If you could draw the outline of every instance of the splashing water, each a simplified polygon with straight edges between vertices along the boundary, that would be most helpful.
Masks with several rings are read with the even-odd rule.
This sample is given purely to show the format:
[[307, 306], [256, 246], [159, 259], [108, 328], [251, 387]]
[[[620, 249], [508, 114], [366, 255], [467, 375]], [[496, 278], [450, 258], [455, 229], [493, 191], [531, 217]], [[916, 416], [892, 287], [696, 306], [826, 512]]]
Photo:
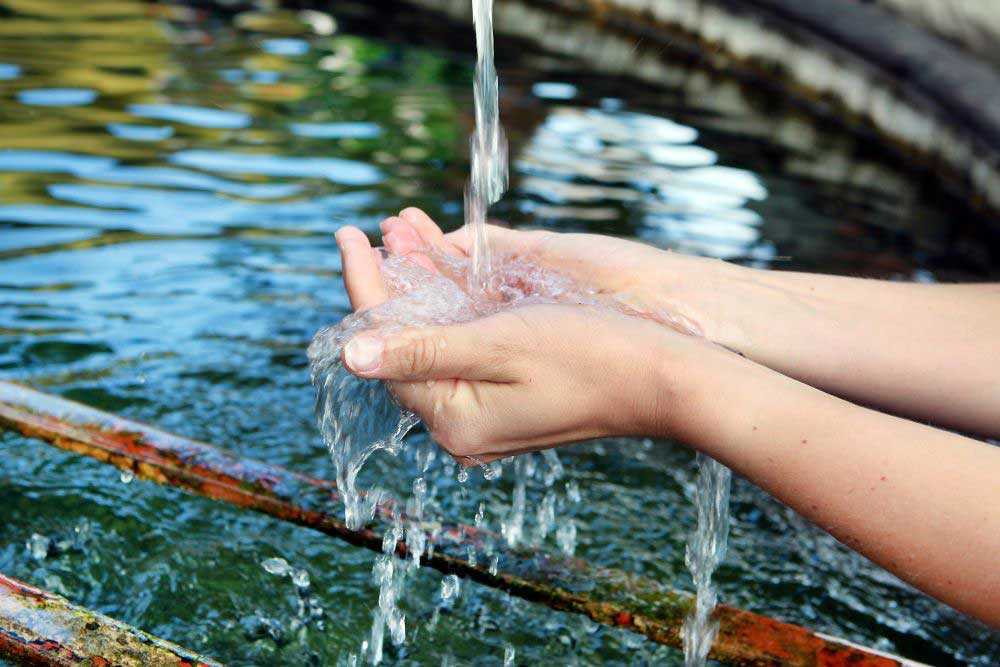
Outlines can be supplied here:
[[[468, 290], [472, 261], [426, 249], [434, 271], [409, 258], [384, 254], [380, 272], [388, 300], [373, 308], [351, 315], [318, 333], [309, 348], [311, 378], [317, 392], [316, 412], [322, 435], [330, 450], [349, 528], [358, 529], [371, 520], [386, 492], [374, 487], [363, 492], [358, 486], [358, 475], [367, 460], [379, 450], [398, 455], [405, 435], [419, 421], [415, 415], [398, 404], [383, 382], [355, 378], [342, 364], [341, 355], [344, 345], [361, 330], [387, 335], [407, 327], [457, 324], [529, 304], [573, 304], [612, 309], [631, 314], [633, 310], [614, 299], [578, 285], [560, 274], [541, 268], [524, 258], [494, 257], [494, 270], [488, 275], [483, 290]], [[370, 635], [361, 652], [373, 664], [380, 664], [386, 632], [395, 644], [406, 641], [405, 619], [399, 605], [410, 576], [434, 541], [421, 523], [428, 489], [424, 477], [435, 454], [429, 451], [419, 456], [411, 495], [405, 505], [406, 523], [397, 511], [393, 516], [393, 525], [384, 535], [383, 550], [372, 571], [380, 590]], [[525, 538], [526, 482], [538, 473], [548, 490], [566, 473], [554, 451], [543, 453], [540, 468], [532, 455], [519, 457], [514, 464], [514, 492], [511, 510], [500, 521], [503, 538], [513, 548]], [[575, 548], [575, 525], [562, 523], [556, 532], [560, 550], [570, 555]], [[551, 520], [546, 509], [539, 522], [547, 524], [535, 534], [542, 539], [551, 531], [557, 499], [551, 499]], [[460, 594], [455, 580], [447, 579], [442, 586], [442, 599], [448, 602]], [[485, 480], [495, 480], [503, 474], [499, 463], [481, 464]], [[398, 543], [405, 542], [409, 558], [405, 563], [395, 557]], [[496, 554], [488, 553], [490, 571], [495, 573], [499, 564]], [[477, 527], [486, 523], [484, 508], [476, 516]]]
[[[397, 455], [405, 436], [420, 420], [397, 403], [384, 382], [360, 380], [348, 372], [340, 360], [344, 345], [360, 331], [375, 331], [384, 336], [408, 327], [457, 324], [528, 304], [556, 303], [608, 308], [630, 315], [639, 315], [628, 298], [609, 297], [522, 258], [492, 257], [485, 226], [488, 207], [500, 199], [508, 184], [507, 142], [499, 121], [498, 80], [493, 57], [492, 0], [472, 0], [478, 54], [474, 82], [476, 128], [470, 140], [471, 175], [465, 193], [465, 222], [471, 232], [472, 249], [468, 260], [449, 256], [430, 248], [424, 250], [434, 270], [404, 257], [382, 255], [381, 275], [388, 300], [377, 307], [350, 316], [318, 333], [309, 348], [311, 378], [317, 392], [316, 410], [321, 432], [335, 465], [338, 488], [344, 500], [346, 525], [355, 531], [371, 520], [386, 495], [380, 488], [360, 492], [356, 478], [366, 461], [379, 449]], [[406, 641], [406, 621], [399, 604], [410, 576], [434, 541], [421, 524], [428, 488], [423, 476], [433, 455], [418, 460], [419, 472], [406, 505], [407, 523], [397, 511], [371, 573], [380, 590], [369, 637], [348, 661], [355, 664], [358, 657], [376, 665], [382, 662], [386, 630], [397, 647]], [[706, 655], [715, 633], [707, 624], [716, 598], [709, 579], [718, 561], [708, 561], [703, 554], [708, 538], [700, 538], [703, 521], [702, 502], [699, 494], [699, 532], [693, 540], [688, 560], [697, 584], [698, 602], [690, 633], [685, 622], [685, 655]], [[553, 487], [566, 473], [555, 451], [544, 451], [542, 480], [547, 490], [536, 512], [535, 544], [541, 543], [554, 529], [556, 544], [566, 556], [574, 555], [578, 530], [572, 518], [557, 520], [557, 505], [563, 504]], [[508, 547], [515, 547], [525, 539], [526, 485], [536, 472], [536, 457], [525, 454], [514, 461], [514, 485], [510, 510], [500, 520], [500, 532]], [[442, 579], [440, 601], [452, 605], [461, 593], [460, 580], [453, 574]], [[695, 333], [687, 323], [669, 313], [655, 313], [653, 318], [686, 333]], [[477, 461], [487, 481], [500, 478], [501, 466]], [[488, 546], [489, 572], [496, 574], [500, 557]], [[405, 541], [409, 559], [405, 562], [395, 556], [399, 544]], [[569, 503], [579, 502], [579, 490], [574, 486], [566, 488]], [[503, 664], [513, 664], [515, 649], [507, 644]], [[479, 528], [486, 524], [482, 503], [474, 521]], [[464, 485], [469, 473], [460, 469], [456, 479]], [[468, 561], [475, 566], [476, 552], [470, 547]], [[689, 634], [696, 647], [688, 652]]]
[[682, 629], [683, 644], [686, 667], [699, 667], [705, 664], [708, 655], [719, 629], [718, 621], [713, 621], [711, 615], [717, 603], [717, 591], [712, 582], [712, 575], [724, 558], [727, 549], [729, 529], [729, 504], [731, 473], [729, 469], [700, 452], [697, 456], [698, 473], [694, 497], [697, 514], [697, 525], [689, 540], [685, 560], [694, 580], [696, 591], [695, 605], [685, 620]]
[[484, 290], [491, 270], [491, 259], [485, 225], [488, 207], [500, 199], [507, 187], [508, 175], [507, 142], [499, 118], [499, 82], [494, 63], [493, 13], [493, 0], [473, 0], [473, 18], [475, 26], [477, 55], [474, 83], [475, 117], [475, 129], [470, 141], [471, 176], [465, 192], [465, 222], [471, 233], [473, 242], [472, 263], [469, 278], [470, 291]]

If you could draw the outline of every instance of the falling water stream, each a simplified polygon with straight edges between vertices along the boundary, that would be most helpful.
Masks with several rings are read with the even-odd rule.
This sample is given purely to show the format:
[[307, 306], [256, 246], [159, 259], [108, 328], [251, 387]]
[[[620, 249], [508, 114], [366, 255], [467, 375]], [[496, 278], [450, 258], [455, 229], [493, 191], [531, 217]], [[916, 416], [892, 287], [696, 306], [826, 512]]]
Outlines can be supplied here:
[[499, 84], [494, 62], [493, 0], [473, 0], [473, 17], [476, 37], [477, 57], [474, 80], [475, 128], [470, 141], [471, 172], [465, 195], [465, 223], [471, 231], [473, 239], [470, 278], [470, 290], [483, 290], [491, 268], [491, 258], [486, 229], [486, 218], [488, 207], [500, 199], [508, 184], [507, 142], [499, 119]]
[[[474, 88], [476, 126], [470, 141], [471, 172], [465, 195], [465, 222], [473, 234], [469, 259], [456, 259], [426, 248], [433, 270], [404, 257], [383, 255], [381, 274], [390, 300], [380, 306], [345, 318], [339, 325], [319, 331], [310, 347], [310, 372], [317, 391], [317, 419], [334, 462], [348, 526], [356, 530], [372, 519], [386, 493], [378, 488], [359, 490], [356, 477], [367, 460], [380, 449], [397, 455], [407, 433], [420, 419], [398, 404], [384, 383], [356, 379], [341, 364], [342, 347], [358, 332], [376, 330], [385, 335], [403, 327], [464, 322], [524, 303], [571, 303], [601, 306], [635, 314], [622, 300], [599, 296], [599, 290], [579, 285], [557, 273], [518, 259], [491, 255], [485, 223], [488, 207], [500, 199], [508, 183], [507, 143], [499, 120], [498, 81], [493, 52], [492, 0], [472, 0], [477, 50]], [[386, 633], [397, 647], [406, 641], [406, 620], [400, 605], [409, 579], [436, 538], [423, 523], [428, 494], [428, 457], [424, 457], [404, 506], [406, 522], [397, 511], [372, 571], [380, 592], [369, 636], [348, 662], [382, 663]], [[687, 550], [687, 563], [696, 583], [697, 601], [682, 630], [686, 666], [703, 665], [719, 627], [710, 620], [717, 596], [710, 578], [724, 555], [728, 533], [729, 470], [699, 454], [699, 476], [695, 494], [698, 523]], [[550, 449], [540, 455], [546, 470], [542, 475], [547, 490], [536, 511], [534, 543], [538, 543], [554, 531], [558, 548], [566, 555], [574, 554], [577, 528], [571, 517], [557, 522], [557, 508], [573, 501], [557, 494], [552, 485], [565, 474], [557, 454]], [[513, 460], [514, 484], [509, 511], [498, 520], [501, 537], [508, 547], [516, 547], [526, 539], [526, 485], [537, 472], [536, 455], [524, 455]], [[450, 574], [441, 581], [441, 604], [448, 604], [462, 592], [459, 578]], [[501, 476], [502, 466], [480, 464], [485, 480]], [[487, 521], [482, 503], [475, 522], [480, 529]], [[395, 556], [399, 542], [407, 546], [405, 561]], [[503, 663], [513, 663], [514, 649], [507, 645]], [[664, 312], [662, 321], [676, 327], [676, 319]], [[467, 470], [457, 472], [460, 483], [468, 481]], [[487, 557], [492, 557], [493, 547], [487, 547]], [[470, 549], [470, 562], [477, 557]]]
[[694, 496], [697, 518], [696, 527], [689, 540], [685, 559], [694, 581], [696, 592], [695, 605], [683, 624], [682, 631], [683, 647], [686, 667], [697, 667], [705, 664], [709, 652], [718, 633], [719, 624], [710, 617], [717, 603], [717, 591], [712, 581], [712, 575], [725, 556], [729, 532], [729, 501], [731, 482], [731, 473], [729, 469], [706, 455], [699, 453], [697, 457], [698, 472]]
[[[0, 41], [0, 374], [12, 380], [294, 470], [334, 479], [329, 453], [317, 445], [304, 379], [303, 349], [318, 329], [350, 312], [332, 232], [345, 223], [376, 234], [378, 219], [409, 205], [420, 206], [449, 230], [462, 223], [462, 183], [468, 179], [475, 53], [471, 0], [425, 0], [409, 12], [387, 12], [377, 3], [8, 0], [3, 5]], [[511, 188], [488, 212], [517, 226], [615, 235], [672, 250], [766, 268], [927, 281], [964, 282], [1000, 279], [987, 218], [881, 146], [768, 91], [703, 67], [684, 52], [524, 0], [495, 1], [495, 48], [504, 91], [503, 124], [509, 139]], [[227, 511], [8, 431], [2, 434], [0, 571], [232, 665], [336, 665], [370, 638], [380, 586], [372, 581], [373, 554], [262, 515]], [[404, 510], [419, 471], [426, 485], [422, 512], [428, 538], [436, 523], [477, 525], [497, 541], [494, 554], [476, 553], [478, 568], [514, 572], [507, 534], [549, 561], [564, 548], [590, 563], [693, 591], [682, 544], [693, 529], [696, 470], [691, 452], [676, 442], [604, 438], [558, 450], [566, 475], [546, 486], [556, 471], [541, 454], [505, 464], [499, 480], [487, 482], [474, 466], [462, 485], [457, 464], [416, 427], [397, 456], [376, 450], [348, 484], [362, 490], [347, 509], [363, 522], [375, 497]], [[733, 544], [714, 577], [721, 601], [934, 665], [995, 666], [1000, 638], [897, 580], [754, 486], [733, 479]], [[425, 566], [410, 573], [398, 600], [406, 643], [396, 648], [385, 626], [383, 664], [500, 664], [506, 653], [518, 664], [678, 664], [682, 654], [633, 634], [466, 581], [456, 582]], [[345, 385], [358, 399], [343, 401], [344, 437], [369, 427], [358, 447], [393, 438], [400, 412], [378, 385]], [[464, 272], [448, 283], [469, 294]], [[465, 546], [449, 545], [448, 554], [465, 557]], [[378, 537], [393, 523], [381, 516]]]

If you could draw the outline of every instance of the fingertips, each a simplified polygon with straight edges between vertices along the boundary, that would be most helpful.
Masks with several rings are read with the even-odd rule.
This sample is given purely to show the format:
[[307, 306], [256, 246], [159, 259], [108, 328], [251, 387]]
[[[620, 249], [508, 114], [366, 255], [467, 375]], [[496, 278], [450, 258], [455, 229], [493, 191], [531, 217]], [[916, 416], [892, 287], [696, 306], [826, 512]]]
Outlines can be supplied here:
[[351, 372], [360, 375], [370, 375], [378, 371], [382, 364], [385, 347], [384, 341], [377, 335], [362, 333], [352, 338], [343, 349], [342, 356], [344, 363]]
[[381, 227], [383, 234], [383, 241], [386, 247], [392, 254], [403, 255], [425, 250], [427, 245], [410, 224], [398, 217], [392, 217], [383, 221]]
[[425, 212], [418, 208], [414, 207], [409, 207], [400, 212], [399, 217], [409, 223], [426, 245], [433, 247], [440, 245], [444, 235], [439, 227]]
[[380, 229], [383, 235], [390, 233], [396, 228], [403, 223], [402, 219], [396, 216], [389, 216], [380, 223]]
[[352, 305], [356, 310], [363, 310], [381, 303], [385, 297], [376, 252], [371, 246], [366, 235], [357, 227], [347, 226], [337, 230], [335, 235], [341, 254], [343, 279]]
[[346, 246], [353, 246], [357, 244], [363, 244], [371, 247], [366, 235], [358, 228], [350, 225], [338, 228], [335, 233], [335, 238], [339, 247], [343, 252]]

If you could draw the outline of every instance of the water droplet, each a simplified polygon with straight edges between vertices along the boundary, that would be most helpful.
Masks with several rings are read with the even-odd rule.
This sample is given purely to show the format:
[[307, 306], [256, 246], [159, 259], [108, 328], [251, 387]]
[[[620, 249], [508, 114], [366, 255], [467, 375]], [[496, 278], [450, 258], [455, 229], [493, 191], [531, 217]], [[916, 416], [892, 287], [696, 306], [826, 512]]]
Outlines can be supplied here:
[[39, 561], [43, 560], [48, 556], [51, 540], [46, 536], [34, 532], [30, 537], [26, 544], [27, 549], [32, 559]]
[[287, 576], [291, 569], [288, 563], [285, 559], [275, 557], [264, 560], [261, 564], [264, 570], [273, 575], [281, 577]]
[[459, 483], [463, 484], [469, 480], [469, 474], [467, 469], [463, 467], [459, 469], [456, 478]]
[[134, 472], [130, 469], [125, 469], [120, 471], [120, 481], [124, 484], [130, 484], [135, 478]]
[[294, 570], [291, 576], [294, 584], [297, 588], [304, 589], [309, 588], [311, 582], [309, 573], [305, 569]]
[[457, 575], [452, 574], [444, 577], [442, 581], [440, 595], [442, 601], [447, 601], [454, 597], [458, 596], [460, 592], [460, 581]]
[[572, 556], [575, 552], [577, 531], [575, 522], [571, 519], [569, 519], [559, 527], [556, 534], [556, 540], [563, 553], [568, 556]]

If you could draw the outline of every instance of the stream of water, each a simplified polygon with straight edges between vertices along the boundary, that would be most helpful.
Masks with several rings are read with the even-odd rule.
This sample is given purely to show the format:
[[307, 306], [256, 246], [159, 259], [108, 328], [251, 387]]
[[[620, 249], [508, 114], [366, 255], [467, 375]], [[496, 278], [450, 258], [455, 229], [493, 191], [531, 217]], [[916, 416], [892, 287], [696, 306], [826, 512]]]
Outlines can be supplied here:
[[491, 258], [486, 229], [487, 207], [500, 200], [508, 184], [507, 142], [500, 122], [499, 111], [499, 81], [494, 59], [493, 0], [472, 0], [477, 53], [474, 81], [475, 127], [470, 142], [471, 172], [465, 195], [465, 223], [473, 233], [473, 251], [471, 256], [470, 289], [483, 290], [491, 269]]
[[696, 456], [698, 468], [694, 497], [697, 517], [697, 523], [688, 543], [685, 560], [694, 580], [696, 595], [694, 607], [685, 620], [682, 629], [683, 648], [686, 667], [699, 667], [705, 664], [709, 652], [718, 633], [719, 624], [710, 617], [718, 601], [718, 592], [712, 580], [713, 574], [725, 557], [728, 541], [730, 515], [729, 502], [731, 482], [731, 473], [729, 469], [706, 455], [700, 453]]
[[[471, 0], [436, 0], [455, 15], [421, 9], [386, 12], [383, 3], [0, 0], [0, 373], [10, 379], [304, 474], [334, 479], [334, 467], [315, 430], [304, 349], [318, 329], [350, 313], [333, 233], [340, 224], [357, 225], [374, 238], [386, 213], [419, 205], [449, 232], [462, 225], [475, 63]], [[519, 228], [611, 234], [682, 252], [777, 269], [946, 282], [1000, 279], [987, 219], [892, 153], [761, 88], [701, 68], [689, 55], [522, 0], [505, 0], [493, 16], [504, 123], [510, 143], [511, 187], [489, 213]], [[379, 593], [370, 552], [288, 523], [184, 494], [11, 432], [2, 432], [0, 571], [232, 665], [335, 665], [369, 639]], [[684, 547], [697, 519], [691, 503], [698, 473], [691, 450], [671, 441], [605, 438], [559, 449], [563, 478], [541, 454], [525, 460], [523, 506], [513, 462], [492, 482], [473, 467], [463, 485], [456, 466], [418, 426], [395, 457], [375, 451], [353, 483], [359, 488], [383, 487], [386, 497], [409, 499], [417, 472], [424, 470], [426, 533], [440, 516], [495, 532], [499, 553], [509, 548], [504, 531], [553, 558], [564, 548], [598, 568], [616, 569], [679, 589], [691, 588]], [[934, 665], [993, 667], [1000, 637], [902, 583], [746, 482], [734, 477], [730, 553], [712, 578], [727, 603]], [[476, 584], [447, 580], [428, 567], [410, 573], [397, 604], [404, 611], [406, 642], [398, 648], [385, 628], [383, 664], [500, 664], [506, 654], [519, 665], [682, 664], [680, 651]]]
[[[396, 456], [407, 433], [419, 420], [415, 414], [399, 406], [383, 382], [358, 380], [341, 364], [341, 351], [358, 332], [376, 330], [383, 335], [407, 326], [460, 323], [529, 301], [603, 305], [629, 312], [619, 301], [598, 298], [599, 290], [577, 285], [558, 274], [521, 260], [492, 256], [487, 237], [486, 218], [488, 207], [502, 197], [508, 182], [507, 144], [499, 119], [498, 80], [493, 54], [492, 0], [472, 0], [477, 50], [474, 84], [475, 129], [470, 141], [471, 172], [465, 195], [465, 223], [472, 232], [472, 250], [468, 259], [456, 259], [426, 248], [426, 255], [434, 265], [433, 271], [409, 259], [384, 253], [380, 271], [390, 300], [372, 309], [348, 317], [336, 326], [319, 332], [309, 349], [311, 375], [317, 394], [317, 420], [334, 462], [348, 526], [356, 530], [372, 519], [386, 493], [378, 488], [359, 490], [356, 477], [370, 456], [381, 449]], [[413, 478], [410, 497], [405, 501], [406, 522], [397, 511], [383, 541], [383, 552], [373, 567], [373, 579], [380, 589], [369, 636], [347, 662], [382, 663], [386, 632], [397, 647], [406, 641], [406, 621], [400, 602], [407, 589], [407, 580], [436, 536], [426, 532], [423, 522], [428, 491], [426, 462]], [[728, 532], [729, 470], [701, 454], [695, 496], [698, 522], [689, 544], [686, 561], [695, 581], [697, 600], [682, 630], [686, 666], [703, 666], [719, 627], [710, 620], [718, 596], [710, 578], [724, 556]], [[549, 489], [536, 510], [536, 544], [554, 531], [561, 552], [573, 555], [577, 528], [572, 519], [556, 522], [556, 507], [567, 503], [550, 488], [565, 473], [557, 454], [550, 449], [540, 454], [547, 467], [544, 484]], [[514, 459], [514, 485], [509, 510], [499, 521], [500, 534], [508, 547], [516, 547], [525, 539], [526, 485], [536, 470], [534, 455]], [[439, 598], [445, 604], [460, 595], [460, 581], [453, 574], [443, 579]], [[501, 475], [501, 465], [479, 465], [489, 481]], [[397, 543], [406, 544], [408, 557], [405, 561], [396, 557]], [[486, 524], [483, 504], [476, 516], [477, 528]], [[465, 484], [469, 473], [462, 468], [457, 479]], [[664, 314], [664, 322], [674, 322], [669, 314]], [[477, 557], [470, 548], [470, 562]]]

